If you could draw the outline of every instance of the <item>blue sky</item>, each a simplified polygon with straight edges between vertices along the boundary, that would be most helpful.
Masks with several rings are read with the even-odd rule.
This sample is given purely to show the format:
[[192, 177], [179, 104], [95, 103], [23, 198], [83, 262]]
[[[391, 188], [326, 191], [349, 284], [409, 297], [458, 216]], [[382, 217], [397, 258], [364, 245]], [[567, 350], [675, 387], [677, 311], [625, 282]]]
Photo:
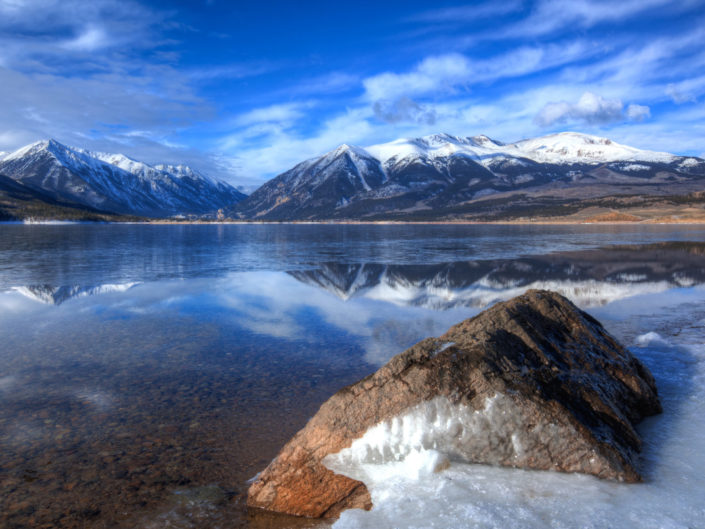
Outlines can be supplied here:
[[149, 162], [183, 162], [236, 184], [256, 185], [309, 157], [320, 155], [342, 143], [365, 145], [439, 132], [465, 136], [483, 134], [507, 142], [564, 130], [592, 133], [641, 148], [705, 156], [705, 0], [535, 1], [511, 0], [467, 3], [406, 1], [400, 2], [178, 2], [119, 0], [0, 0], [0, 151], [7, 151], [49, 136], [70, 145], [124, 154]]

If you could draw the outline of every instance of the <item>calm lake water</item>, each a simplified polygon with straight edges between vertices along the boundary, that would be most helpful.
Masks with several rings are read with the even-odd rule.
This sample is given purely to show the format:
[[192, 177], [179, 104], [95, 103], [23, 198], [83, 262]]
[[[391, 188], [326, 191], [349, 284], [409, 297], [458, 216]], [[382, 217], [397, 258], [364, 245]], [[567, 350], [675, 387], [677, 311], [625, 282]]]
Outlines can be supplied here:
[[243, 507], [248, 479], [264, 468], [286, 442], [332, 393], [368, 374], [419, 339], [437, 334], [495, 302], [534, 288], [557, 289], [597, 317], [655, 372], [665, 412], [639, 427], [645, 439], [643, 485], [618, 485], [583, 476], [503, 470], [462, 464], [421, 483], [393, 477], [371, 485], [376, 508], [370, 513], [346, 513], [335, 527], [703, 527], [705, 506], [705, 353], [702, 337], [705, 319], [705, 226], [443, 226], [227, 225], [161, 226], [125, 225], [0, 226], [0, 527], [274, 528], [312, 526], [311, 522], [253, 513]]

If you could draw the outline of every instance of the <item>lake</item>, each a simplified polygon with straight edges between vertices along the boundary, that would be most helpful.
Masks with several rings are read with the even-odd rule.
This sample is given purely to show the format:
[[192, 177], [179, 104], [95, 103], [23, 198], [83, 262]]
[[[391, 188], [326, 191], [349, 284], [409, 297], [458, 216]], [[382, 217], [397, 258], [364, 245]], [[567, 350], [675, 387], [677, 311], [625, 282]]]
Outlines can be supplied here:
[[491, 304], [537, 287], [558, 290], [596, 317], [653, 371], [665, 413], [642, 423], [644, 484], [623, 485], [589, 477], [458, 464], [428, 479], [414, 480], [392, 475], [370, 485], [376, 509], [367, 513], [347, 511], [334, 527], [671, 527], [696, 528], [705, 520], [705, 345], [705, 227], [689, 226], [165, 225], [0, 225], [0, 527], [284, 528], [321, 526], [319, 522], [249, 512], [243, 507], [248, 483], [333, 392], [360, 379], [421, 338], [436, 335]]

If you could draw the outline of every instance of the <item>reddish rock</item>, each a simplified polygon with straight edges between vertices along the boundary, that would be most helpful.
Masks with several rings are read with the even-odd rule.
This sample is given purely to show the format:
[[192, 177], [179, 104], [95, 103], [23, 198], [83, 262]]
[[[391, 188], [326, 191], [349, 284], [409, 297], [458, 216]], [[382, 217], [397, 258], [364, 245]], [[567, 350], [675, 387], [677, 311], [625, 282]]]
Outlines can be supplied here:
[[327, 469], [322, 463], [323, 457], [340, 452], [362, 437], [369, 428], [432, 403], [441, 403], [439, 409], [463, 411], [466, 422], [437, 448], [454, 460], [544, 470], [587, 473], [603, 478], [632, 482], [641, 480], [635, 457], [642, 443], [633, 426], [644, 417], [661, 412], [654, 380], [646, 368], [602, 328], [601, 324], [560, 295], [546, 291], [532, 291], [496, 306], [455, 326], [440, 337], [425, 339], [397, 356], [373, 374], [333, 395], [249, 487], [248, 506], [296, 515], [314, 517], [336, 517], [344, 508], [371, 508], [371, 499], [365, 484]]

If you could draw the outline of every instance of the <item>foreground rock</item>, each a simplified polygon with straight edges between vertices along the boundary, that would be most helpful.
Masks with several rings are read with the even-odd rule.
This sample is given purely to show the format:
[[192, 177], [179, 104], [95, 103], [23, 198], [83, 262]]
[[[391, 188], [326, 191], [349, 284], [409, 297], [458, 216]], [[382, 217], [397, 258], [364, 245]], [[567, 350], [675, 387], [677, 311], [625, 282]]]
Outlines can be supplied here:
[[367, 464], [402, 460], [411, 453], [432, 452], [437, 456], [435, 466], [452, 460], [545, 470], [588, 473], [603, 478], [632, 482], [641, 480], [635, 460], [642, 443], [633, 426], [644, 417], [661, 412], [654, 381], [647, 369], [602, 328], [601, 324], [560, 295], [546, 291], [532, 291], [496, 306], [455, 326], [439, 338], [427, 338], [397, 356], [375, 373], [333, 395], [250, 486], [247, 505], [301, 516], [334, 517], [346, 508], [371, 508], [371, 499], [364, 482], [336, 473], [325, 466], [343, 462]]

